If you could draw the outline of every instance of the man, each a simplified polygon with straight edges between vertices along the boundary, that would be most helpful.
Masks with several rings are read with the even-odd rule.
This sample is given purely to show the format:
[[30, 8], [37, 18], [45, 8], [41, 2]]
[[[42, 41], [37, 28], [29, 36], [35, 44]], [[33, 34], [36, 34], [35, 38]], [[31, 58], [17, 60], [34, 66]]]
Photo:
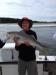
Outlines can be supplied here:
[[[34, 47], [30, 44], [28, 39], [25, 39], [23, 43], [19, 41], [18, 43], [18, 39], [15, 37], [14, 36], [15, 48], [19, 53], [19, 58], [18, 65], [18, 69], [19, 75], [25, 75], [27, 69], [27, 71], [28, 75], [38, 75], [37, 72], [37, 66], [36, 57], [35, 53], [36, 47]], [[35, 32], [32, 30], [31, 29], [31, 28], [33, 24], [32, 20], [29, 19], [25, 17], [21, 19], [19, 23], [18, 23], [23, 30], [21, 31], [23, 31], [30, 36], [30, 35], [35, 37], [36, 41], [37, 40], [37, 36]], [[4, 45], [6, 43], [0, 40], [0, 47], [1, 49]], [[6, 38], [6, 40], [7, 40], [7, 39]], [[41, 45], [41, 44], [40, 43], [40, 45]]]
[[[19, 56], [18, 69], [19, 75], [25, 75], [27, 69], [27, 71], [28, 75], [38, 75], [37, 72], [37, 65], [35, 51], [36, 51], [36, 47], [34, 47], [30, 44], [28, 39], [25, 39], [23, 43], [19, 41], [18, 40], [15, 36], [14, 39], [15, 45], [15, 49], [19, 52]], [[32, 30], [31, 29], [31, 28], [33, 24], [32, 20], [29, 19], [25, 17], [21, 19], [19, 23], [18, 23], [20, 27], [21, 27], [23, 32], [30, 36], [30, 35], [34, 37], [35, 37], [36, 41], [37, 40], [37, 36], [35, 32]], [[38, 44], [42, 46], [44, 46], [40, 44], [40, 43]]]

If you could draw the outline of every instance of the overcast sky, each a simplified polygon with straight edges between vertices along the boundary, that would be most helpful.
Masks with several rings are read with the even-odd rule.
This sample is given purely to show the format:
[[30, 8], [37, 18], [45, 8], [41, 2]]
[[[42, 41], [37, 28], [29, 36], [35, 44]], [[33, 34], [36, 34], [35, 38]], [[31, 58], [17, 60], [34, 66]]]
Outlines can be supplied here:
[[22, 18], [24, 16], [30, 17], [29, 18], [34, 20], [38, 20], [43, 21], [41, 20], [48, 21], [56, 21], [56, 0], [0, 0], [0, 17], [7, 17], [18, 18]]

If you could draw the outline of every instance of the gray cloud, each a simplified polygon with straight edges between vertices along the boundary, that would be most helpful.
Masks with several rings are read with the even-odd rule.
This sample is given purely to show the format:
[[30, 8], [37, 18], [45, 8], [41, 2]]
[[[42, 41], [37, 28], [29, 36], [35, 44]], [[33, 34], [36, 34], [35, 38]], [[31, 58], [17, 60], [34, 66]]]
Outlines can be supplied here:
[[18, 17], [19, 18], [23, 16], [27, 16], [33, 19], [36, 19], [43, 20], [41, 19], [46, 20], [44, 19], [49, 20], [56, 20], [56, 0], [2, 0], [2, 3], [0, 0], [0, 16], [4, 16], [13, 17]]

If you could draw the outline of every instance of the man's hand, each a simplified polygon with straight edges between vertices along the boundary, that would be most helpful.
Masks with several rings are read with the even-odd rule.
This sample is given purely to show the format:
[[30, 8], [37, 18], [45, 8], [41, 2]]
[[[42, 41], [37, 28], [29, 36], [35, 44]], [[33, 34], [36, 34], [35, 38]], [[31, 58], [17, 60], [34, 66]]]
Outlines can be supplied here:
[[26, 46], [30, 46], [29, 40], [27, 38], [26, 40], [25, 38], [24, 43]]
[[13, 39], [15, 43], [16, 46], [19, 46], [21, 44], [19, 40], [15, 37]]

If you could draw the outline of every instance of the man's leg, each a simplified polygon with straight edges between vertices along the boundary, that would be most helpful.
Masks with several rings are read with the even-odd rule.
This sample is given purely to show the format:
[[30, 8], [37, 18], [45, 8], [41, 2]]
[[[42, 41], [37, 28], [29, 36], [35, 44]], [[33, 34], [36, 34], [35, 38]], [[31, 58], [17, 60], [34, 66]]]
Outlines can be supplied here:
[[26, 71], [26, 63], [23, 61], [19, 59], [18, 66], [18, 71], [19, 75], [25, 75]]
[[37, 62], [35, 61], [31, 61], [33, 62], [29, 62], [27, 66], [27, 69], [28, 75], [38, 75], [37, 70]]

